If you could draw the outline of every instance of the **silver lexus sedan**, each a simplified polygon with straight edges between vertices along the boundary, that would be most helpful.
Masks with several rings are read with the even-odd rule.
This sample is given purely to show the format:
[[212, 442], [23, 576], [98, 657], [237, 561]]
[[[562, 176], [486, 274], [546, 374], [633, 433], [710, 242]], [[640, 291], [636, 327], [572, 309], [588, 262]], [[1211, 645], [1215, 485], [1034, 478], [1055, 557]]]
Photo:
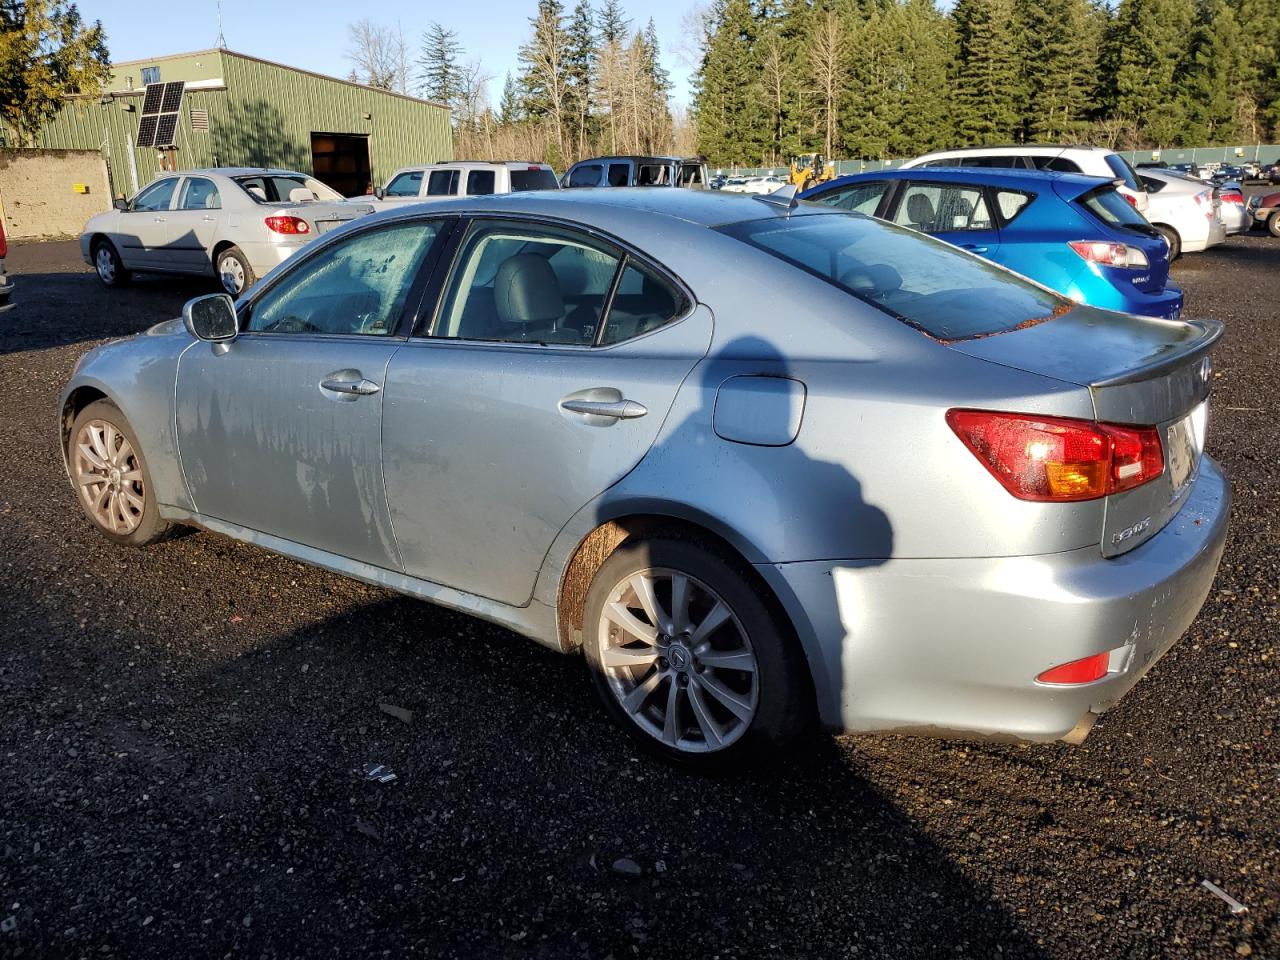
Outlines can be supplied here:
[[190, 301], [181, 318], [86, 353], [61, 396], [59, 423], [69, 477], [83, 511], [108, 539], [138, 547], [192, 525], [499, 623], [559, 651], [583, 651], [609, 714], [650, 750], [696, 766], [733, 766], [779, 751], [813, 722], [830, 730], [941, 733], [1078, 741], [1190, 626], [1209, 590], [1224, 546], [1230, 492], [1218, 465], [1203, 453], [1217, 322], [1142, 319], [1085, 307], [930, 237], [826, 206], [699, 192], [602, 189], [469, 198], [364, 217], [305, 247], [236, 303], [219, 294]]

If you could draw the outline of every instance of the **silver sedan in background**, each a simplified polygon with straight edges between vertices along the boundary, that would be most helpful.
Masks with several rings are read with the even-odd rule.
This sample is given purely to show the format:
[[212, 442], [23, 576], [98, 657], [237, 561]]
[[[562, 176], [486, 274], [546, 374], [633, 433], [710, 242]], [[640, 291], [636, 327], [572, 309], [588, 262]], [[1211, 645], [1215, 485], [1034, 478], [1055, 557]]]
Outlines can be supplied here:
[[1143, 319], [1082, 306], [936, 239], [829, 206], [701, 192], [601, 190], [477, 197], [364, 217], [309, 247], [235, 304], [219, 294], [190, 301], [182, 318], [86, 353], [60, 398], [60, 442], [79, 505], [104, 536], [125, 545], [145, 545], [189, 524], [490, 620], [563, 652], [583, 651], [609, 714], [651, 751], [696, 766], [732, 766], [778, 752], [813, 721], [831, 730], [942, 732], [1078, 741], [1191, 624], [1211, 587], [1226, 537], [1229, 490], [1220, 468], [1203, 453], [1216, 323]]
[[126, 284], [135, 270], [218, 277], [228, 293], [237, 296], [311, 239], [353, 219], [374, 211], [371, 204], [353, 203], [309, 175], [291, 171], [259, 168], [214, 168], [161, 175], [129, 201], [117, 200], [114, 209], [89, 219], [80, 238], [82, 254], [106, 287]]

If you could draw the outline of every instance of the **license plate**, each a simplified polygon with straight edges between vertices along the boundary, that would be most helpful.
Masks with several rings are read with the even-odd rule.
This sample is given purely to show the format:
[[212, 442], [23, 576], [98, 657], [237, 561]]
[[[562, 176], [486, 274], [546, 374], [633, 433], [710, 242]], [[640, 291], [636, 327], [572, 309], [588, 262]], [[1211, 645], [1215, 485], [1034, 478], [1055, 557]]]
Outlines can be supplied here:
[[319, 220], [315, 222], [318, 233], [323, 234], [347, 222], [343, 220]]
[[1167, 432], [1167, 459], [1174, 492], [1182, 489], [1196, 466], [1199, 453], [1196, 432], [1193, 422], [1194, 412], [1171, 424]]

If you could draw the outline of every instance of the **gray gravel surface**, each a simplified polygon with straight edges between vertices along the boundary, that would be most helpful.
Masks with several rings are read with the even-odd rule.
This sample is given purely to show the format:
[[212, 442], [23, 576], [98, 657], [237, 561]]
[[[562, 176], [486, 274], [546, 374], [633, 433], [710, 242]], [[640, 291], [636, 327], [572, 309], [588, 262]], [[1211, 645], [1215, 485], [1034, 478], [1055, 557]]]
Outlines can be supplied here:
[[[0, 320], [0, 957], [17, 957], [809, 957], [1280, 957], [1280, 795], [1278, 622], [1280, 490], [1280, 241], [1256, 234], [1182, 260], [1174, 272], [1188, 294], [1188, 313], [1226, 320], [1229, 337], [1218, 352], [1210, 448], [1228, 467], [1236, 498], [1230, 545], [1211, 597], [1191, 631], [1079, 748], [844, 737], [807, 747], [785, 771], [744, 779], [699, 779], [643, 759], [606, 720], [579, 659], [556, 656], [490, 625], [340, 578], [206, 533], [137, 551], [116, 548], [95, 535], [74, 504], [56, 449], [54, 399], [87, 346], [164, 320], [212, 284], [145, 278], [128, 291], [103, 291], [70, 244], [21, 245], [10, 251], [18, 308]], [[1249, 907], [1239, 916], [1199, 885], [1208, 878]], [[382, 764], [395, 780], [366, 779], [367, 764]]]

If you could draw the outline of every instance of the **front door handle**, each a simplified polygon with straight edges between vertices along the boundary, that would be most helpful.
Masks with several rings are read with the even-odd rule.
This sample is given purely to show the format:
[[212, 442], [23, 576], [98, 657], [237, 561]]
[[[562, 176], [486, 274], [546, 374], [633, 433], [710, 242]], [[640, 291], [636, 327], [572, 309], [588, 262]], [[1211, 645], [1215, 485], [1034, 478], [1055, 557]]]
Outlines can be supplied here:
[[158, 216], [154, 218], [154, 222], [159, 223], [163, 223], [168, 222], [166, 218]]
[[380, 386], [376, 383], [364, 378], [354, 379], [339, 379], [332, 376], [321, 381], [320, 385], [322, 389], [354, 398], [376, 394], [380, 391]]
[[962, 248], [971, 252], [978, 253], [984, 253], [988, 251], [988, 247], [985, 245], [971, 244], [963, 244]]
[[561, 402], [561, 407], [570, 412], [619, 420], [640, 418], [648, 413], [647, 408], [638, 402], [627, 399], [612, 401], [602, 401], [579, 399], [566, 399]]

